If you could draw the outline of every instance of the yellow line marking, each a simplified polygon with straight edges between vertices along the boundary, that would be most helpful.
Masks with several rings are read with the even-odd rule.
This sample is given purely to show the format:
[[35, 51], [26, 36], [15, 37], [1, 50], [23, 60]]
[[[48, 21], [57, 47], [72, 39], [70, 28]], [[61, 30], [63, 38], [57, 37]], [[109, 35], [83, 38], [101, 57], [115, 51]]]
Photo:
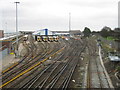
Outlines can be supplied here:
[[[2, 73], [4, 73], [11, 69], [13, 67], [18, 64], [18, 62], [14, 64], [8, 68], [2, 71]], [[54, 50], [50, 50], [52, 51], [48, 52], [48, 54], [52, 52]], [[34, 56], [33, 58], [35, 58]]]
[[18, 62], [14, 64], [8, 68], [1, 72], [4, 73], [6, 72], [13, 67], [18, 64]]
[[60, 52], [65, 48], [63, 46], [63, 48], [59, 50], [52, 55], [50, 56], [39, 62], [33, 66], [19, 74], [7, 82], [0, 86], [0, 88], [4, 87], [5, 86], [16, 79], [28, 72], [33, 69], [37, 66], [41, 64], [43, 62], [44, 62], [49, 59], [49, 57], [51, 57]]
[[[18, 64], [18, 62], [14, 64], [8, 68], [2, 71], [2, 73], [4, 73], [11, 69], [13, 67]], [[47, 52], [50, 53], [54, 50], [49, 51], [51, 52]], [[34, 56], [33, 58], [35, 58]]]

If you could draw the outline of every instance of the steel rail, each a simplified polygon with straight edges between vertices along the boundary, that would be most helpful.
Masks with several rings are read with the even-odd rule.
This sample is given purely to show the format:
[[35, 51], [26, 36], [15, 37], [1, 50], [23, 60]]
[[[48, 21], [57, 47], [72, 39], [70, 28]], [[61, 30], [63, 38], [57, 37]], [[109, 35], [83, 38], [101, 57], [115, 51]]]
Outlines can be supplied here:
[[[30, 84], [32, 85], [28, 87], [31, 88], [35, 82], [32, 84]], [[53, 71], [58, 67], [56, 67], [51, 71]], [[61, 58], [63, 55], [63, 54], [59, 57]], [[57, 59], [58, 60], [59, 60], [58, 56]], [[51, 74], [52, 74], [52, 73], [51, 72]], [[48, 76], [49, 78], [49, 75]], [[39, 75], [39, 77], [40, 77], [40, 76]], [[39, 79], [39, 78], [38, 77], [38, 79]], [[43, 80], [44, 80], [44, 79], [43, 78]], [[41, 82], [42, 84], [42, 81]], [[37, 86], [36, 85], [36, 87], [37, 87]]]
[[[27, 64], [28, 64], [33, 61], [31, 57], [32, 57], [32, 54], [31, 53], [29, 58], [27, 57], [27, 60], [26, 60], [27, 62], [26, 63], [24, 63], [24, 65], [22, 65], [22, 67], [23, 69], [21, 69], [21, 70], [25, 70], [27, 68], [26, 66], [27, 66]], [[39, 56], [41, 57], [42, 56], [42, 57], [45, 57], [46, 56], [46, 54], [49, 54], [51, 52], [47, 53], [47, 49], [46, 52], [43, 53], [43, 55], [38, 55]], [[16, 73], [14, 70], [14, 73], [13, 72], [11, 74], [14, 74], [15, 73], [15, 74], [18, 74], [19, 72], [21, 72], [20, 69], [19, 72]], [[10, 74], [7, 74], [8, 77], [10, 76]], [[34, 59], [37, 58], [37, 54], [36, 57], [33, 58]], [[3, 76], [3, 80], [4, 80], [4, 76]], [[50, 47], [48, 49], [49, 50]], [[25, 66], [26, 68], [24, 68]], [[25, 58], [24, 61], [25, 61]], [[21, 62], [20, 62], [21, 63]], [[29, 62], [29, 63], [28, 62]], [[32, 65], [32, 64], [31, 64]], [[18, 68], [19, 69], [19, 68]], [[6, 79], [6, 78], [5, 79]]]
[[47, 85], [46, 88], [52, 88], [56, 83], [60, 77], [60, 75], [61, 77], [63, 73], [66, 69], [67, 67], [69, 70], [68, 66], [73, 63], [69, 63], [73, 61], [71, 60], [73, 59], [69, 60], [69, 62], [65, 64], [65, 65], [63, 68], [62, 67], [60, 72], [55, 75], [57, 76], [54, 76], [52, 82]]
[[[48, 60], [49, 57], [48, 57], [43, 60], [39, 62], [33, 66], [26, 70], [21, 73], [7, 82], [0, 86], [0, 88], [4, 87], [5, 86], [18, 78], [28, 72], [33, 69], [37, 66], [43, 62], [46, 62], [44, 61]], [[52, 55], [50, 56], [54, 56], [55, 55], [64, 49], [64, 46], [63, 48], [59, 50], [55, 53]]]
[[[31, 86], [31, 83], [39, 76], [37, 75], [42, 76], [39, 74], [42, 74], [52, 66], [56, 61], [54, 63], [50, 65], [42, 71], [41, 72], [37, 72], [39, 73], [35, 76], [37, 77], [34, 77], [30, 80], [27, 82], [25, 82], [27, 83], [20, 87], [21, 88], [27, 88], [30, 84]], [[61, 55], [59, 58], [60, 60]], [[58, 57], [57, 58], [58, 60]]]

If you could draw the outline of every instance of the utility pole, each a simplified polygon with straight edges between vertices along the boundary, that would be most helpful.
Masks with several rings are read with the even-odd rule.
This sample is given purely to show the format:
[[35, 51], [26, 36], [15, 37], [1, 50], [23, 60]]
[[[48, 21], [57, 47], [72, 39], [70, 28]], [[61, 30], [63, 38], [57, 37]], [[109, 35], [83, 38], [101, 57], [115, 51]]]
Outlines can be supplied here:
[[118, 3], [118, 28], [120, 28], [120, 0]]
[[18, 45], [19, 45], [18, 40], [18, 16], [17, 5], [21, 2], [14, 2], [16, 5], [16, 36], [17, 34], [16, 39], [16, 41], [17, 45], [16, 43], [17, 47], [17, 51], [16, 49], [17, 53], [15, 54], [17, 54], [16, 58], [17, 57], [19, 56]]
[[69, 32], [71, 29], [71, 13], [69, 13]]
[[5, 22], [5, 29], [7, 33], [7, 22]]

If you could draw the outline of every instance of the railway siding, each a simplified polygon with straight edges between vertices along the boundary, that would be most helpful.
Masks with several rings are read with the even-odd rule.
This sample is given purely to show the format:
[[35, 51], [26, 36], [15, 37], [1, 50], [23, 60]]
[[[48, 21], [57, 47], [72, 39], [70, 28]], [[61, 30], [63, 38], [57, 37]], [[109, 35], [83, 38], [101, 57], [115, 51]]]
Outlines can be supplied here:
[[[27, 69], [36, 63], [37, 63], [45, 58], [46, 58], [53, 54], [58, 50], [59, 50], [60, 46], [59, 48], [59, 45], [56, 44], [58, 43], [54, 44], [53, 43], [54, 49], [52, 48], [54, 50], [51, 50], [51, 45], [47, 44], [49, 43], [43, 43], [45, 44], [44, 47], [44, 51], [41, 53], [37, 55], [36, 55], [33, 59], [32, 54], [31, 52], [29, 56], [28, 54], [28, 57], [27, 57], [20, 62], [19, 64], [12, 68], [8, 71], [5, 73], [3, 73], [2, 77], [3, 83], [4, 83], [12, 79], [13, 76], [14, 77], [19, 74], [23, 71]], [[10, 75], [11, 77], [9, 77]]]
[[[90, 42], [88, 47], [90, 56], [89, 59], [88, 64], [86, 66], [87, 72], [85, 72], [85, 79], [83, 79], [88, 81], [84, 81], [83, 86], [83, 87], [88, 88], [114, 88], [110, 79], [107, 73], [103, 63], [101, 54], [101, 50], [100, 46], [97, 46], [97, 44], [93, 44]], [[94, 41], [93, 43], [95, 43]]]
[[[102, 61], [101, 50], [100, 46], [98, 47], [96, 42], [88, 39], [89, 41], [83, 39], [83, 40], [78, 39], [74, 38], [69, 38], [68, 40], [62, 39], [59, 40], [59, 42], [51, 42], [53, 43], [47, 42], [37, 42], [34, 50], [31, 50], [32, 53], [36, 52], [38, 55], [30, 55], [30, 57], [27, 57], [26, 62], [23, 62], [19, 65], [10, 70], [4, 74], [2, 74], [7, 76], [5, 77], [4, 78], [3, 85], [0, 86], [0, 88], [21, 88], [19, 89], [28, 88], [26, 89], [33, 88], [44, 88], [42, 89], [51, 88], [49, 89], [56, 88], [63, 88], [61, 89], [68, 88], [101, 88], [99, 89], [106, 88], [114, 88], [110, 79], [106, 71]], [[43, 53], [40, 51], [39, 45], [43, 46], [42, 47]], [[82, 82], [82, 79], [84, 79], [84, 82]], [[19, 67], [23, 67], [21, 68], [19, 70]], [[39, 49], [39, 50], [36, 51], [36, 49]], [[83, 83], [83, 87], [82, 85]]]
[[59, 50], [50, 56], [39, 62], [33, 66], [26, 70], [21, 73], [7, 82], [0, 86], [0, 88], [4, 87], [5, 86], [18, 78], [31, 70], [35, 68], [35, 67], [49, 59], [49, 57], [51, 57], [62, 51], [65, 47], [63, 47], [63, 48]]

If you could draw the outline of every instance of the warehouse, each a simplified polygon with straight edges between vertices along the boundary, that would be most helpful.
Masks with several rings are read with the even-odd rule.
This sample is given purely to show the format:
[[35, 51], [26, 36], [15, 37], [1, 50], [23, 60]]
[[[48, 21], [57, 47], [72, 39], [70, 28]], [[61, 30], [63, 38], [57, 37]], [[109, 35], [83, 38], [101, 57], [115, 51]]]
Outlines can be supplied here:
[[0, 38], [3, 38], [4, 36], [4, 30], [0, 30]]
[[71, 36], [77, 36], [78, 34], [78, 36], [82, 35], [82, 32], [79, 30], [70, 30], [69, 32]]
[[50, 30], [46, 29], [40, 29], [42, 30], [38, 30], [33, 33], [33, 35], [53, 35], [53, 34]]

